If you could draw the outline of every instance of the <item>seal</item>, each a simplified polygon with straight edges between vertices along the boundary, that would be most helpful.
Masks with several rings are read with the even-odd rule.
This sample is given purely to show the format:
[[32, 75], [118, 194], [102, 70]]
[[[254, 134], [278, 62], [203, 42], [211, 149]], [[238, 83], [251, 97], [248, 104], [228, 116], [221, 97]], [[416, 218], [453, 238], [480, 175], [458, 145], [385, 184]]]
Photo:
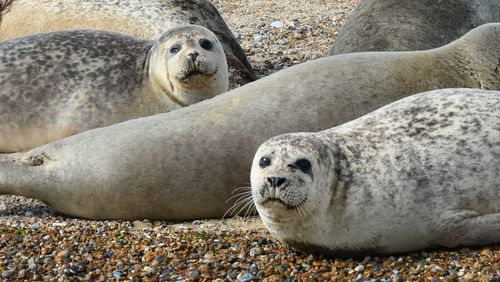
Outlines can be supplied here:
[[207, 28], [216, 34], [223, 46], [225, 51], [230, 71], [231, 88], [254, 81], [256, 77], [242, 49], [217, 10], [208, 0], [130, 0], [124, 1], [104, 0], [0, 0], [0, 40], [10, 39], [17, 37], [43, 32], [56, 31], [64, 29], [99, 29], [124, 33], [146, 39], [158, 40], [165, 31], [174, 26], [181, 25], [199, 25]]
[[486, 245], [500, 242], [500, 92], [475, 89], [446, 89], [422, 93], [400, 100], [346, 124], [316, 133], [291, 133], [272, 138], [260, 146], [253, 161], [251, 180], [253, 200], [263, 222], [271, 234], [280, 240], [305, 252], [339, 257], [408, 252], [426, 248]]
[[227, 65], [223, 49], [216, 36], [205, 27], [190, 25], [171, 28], [157, 41], [140, 39], [119, 33], [93, 30], [75, 30], [44, 33], [0, 42], [0, 152], [21, 151], [45, 144], [91, 128], [100, 127], [126, 120], [169, 111], [201, 101], [226, 91], [228, 87]]
[[438, 1], [428, 0], [387, 0], [383, 1], [373, 0], [360, 0], [336, 38], [329, 53], [331, 55], [356, 52], [379, 51], [403, 51], [432, 49], [445, 45], [460, 37], [470, 30], [482, 24], [493, 22], [500, 22], [500, 2], [496, 0], [478, 0], [474, 1], [464, 0], [442, 0]]
[[221, 218], [237, 201], [232, 193], [236, 188], [249, 186], [249, 175], [253, 157], [259, 145], [273, 136], [289, 132], [304, 131], [317, 131], [343, 124], [406, 96], [437, 88], [480, 87], [487, 89], [500, 89], [500, 48], [500, 24], [490, 24], [476, 28], [458, 40], [444, 47], [426, 51], [404, 52], [368, 52], [326, 57], [288, 68], [249, 84], [185, 108], [91, 130], [21, 153], [0, 155], [0, 194], [18, 195], [36, 198], [62, 213], [77, 217], [97, 219], [143, 219], [184, 220], [204, 218]]

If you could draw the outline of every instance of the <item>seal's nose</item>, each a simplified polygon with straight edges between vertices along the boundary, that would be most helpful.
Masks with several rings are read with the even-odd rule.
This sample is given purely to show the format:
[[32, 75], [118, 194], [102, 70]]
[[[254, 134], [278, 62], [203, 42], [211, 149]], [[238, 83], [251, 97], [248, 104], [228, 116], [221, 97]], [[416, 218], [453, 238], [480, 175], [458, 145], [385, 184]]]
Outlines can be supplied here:
[[278, 188], [283, 184], [286, 182], [286, 178], [278, 177], [268, 177], [267, 179], [269, 183], [270, 183], [273, 188]]
[[192, 61], [195, 62], [197, 57], [199, 54], [199, 53], [195, 51], [193, 52], [192, 52], [188, 54]]

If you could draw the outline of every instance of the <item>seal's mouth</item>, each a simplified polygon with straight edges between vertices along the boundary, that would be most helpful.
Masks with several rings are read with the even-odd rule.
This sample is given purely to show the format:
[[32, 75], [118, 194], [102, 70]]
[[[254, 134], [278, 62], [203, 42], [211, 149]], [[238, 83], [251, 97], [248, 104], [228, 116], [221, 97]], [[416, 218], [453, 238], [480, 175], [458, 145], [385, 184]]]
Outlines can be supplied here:
[[186, 75], [186, 78], [193, 77], [201, 76], [205, 76], [210, 75], [209, 73], [200, 71], [201, 70], [195, 70], [191, 72]]
[[300, 205], [291, 205], [278, 198], [269, 198], [260, 203], [263, 206], [265, 206], [273, 208], [276, 207], [283, 207], [283, 206], [287, 209], [292, 210], [290, 209], [295, 209]]
[[193, 69], [187, 72], [183, 72], [183, 73], [178, 75], [177, 78], [179, 81], [184, 82], [192, 80], [205, 79], [213, 77], [216, 73], [218, 69], [212, 70], [214, 71], [210, 70], [198, 68], [193, 68]]

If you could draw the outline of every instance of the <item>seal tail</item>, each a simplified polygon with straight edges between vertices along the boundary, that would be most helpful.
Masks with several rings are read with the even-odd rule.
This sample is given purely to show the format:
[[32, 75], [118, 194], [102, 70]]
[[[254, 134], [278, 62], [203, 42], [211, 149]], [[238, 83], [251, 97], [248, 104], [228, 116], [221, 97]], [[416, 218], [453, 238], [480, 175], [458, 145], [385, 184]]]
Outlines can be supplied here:
[[0, 163], [0, 195], [16, 195], [20, 196], [33, 197], [35, 194], [36, 190], [40, 190], [43, 183], [38, 183], [41, 178], [37, 170], [37, 167], [32, 167], [14, 164], [14, 163], [2, 160]]

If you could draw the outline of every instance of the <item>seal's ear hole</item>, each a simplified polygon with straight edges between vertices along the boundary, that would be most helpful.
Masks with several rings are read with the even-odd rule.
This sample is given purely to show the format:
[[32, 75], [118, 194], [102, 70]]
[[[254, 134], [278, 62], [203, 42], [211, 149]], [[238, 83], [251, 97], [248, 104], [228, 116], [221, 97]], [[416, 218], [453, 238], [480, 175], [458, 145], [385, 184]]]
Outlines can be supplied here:
[[302, 172], [306, 173], [310, 173], [311, 171], [311, 164], [309, 160], [305, 159], [300, 159], [296, 161], [295, 164]]
[[171, 54], [175, 54], [179, 52], [181, 49], [182, 48], [180, 44], [173, 44], [175, 45], [171, 46], [170, 51]]
[[271, 163], [271, 162], [270, 158], [266, 157], [262, 157], [259, 161], [259, 166], [262, 168], [264, 168], [270, 165]]
[[203, 38], [199, 40], [199, 43], [202, 48], [206, 50], [211, 50], [213, 47], [213, 45], [211, 41], [207, 39]]

